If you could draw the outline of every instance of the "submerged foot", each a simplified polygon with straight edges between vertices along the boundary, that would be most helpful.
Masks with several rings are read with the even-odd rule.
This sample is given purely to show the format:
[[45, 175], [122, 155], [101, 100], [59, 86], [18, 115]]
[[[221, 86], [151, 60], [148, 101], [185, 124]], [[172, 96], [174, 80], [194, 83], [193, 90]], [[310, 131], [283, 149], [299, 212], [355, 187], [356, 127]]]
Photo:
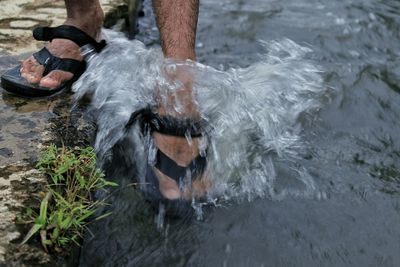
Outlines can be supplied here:
[[[168, 78], [172, 84], [179, 84], [181, 88], [177, 89], [173, 86], [174, 90], [168, 91], [165, 95], [160, 91], [157, 96], [157, 103], [164, 103], [157, 110], [158, 115], [162, 117], [165, 116], [185, 120], [189, 119], [195, 121], [201, 120], [197, 105], [193, 98], [192, 89], [192, 84], [193, 78], [189, 68], [184, 65], [176, 67], [174, 73], [166, 73]], [[158, 177], [159, 185], [159, 190], [164, 197], [171, 200], [178, 199], [189, 200], [193, 198], [203, 198], [211, 186], [211, 182], [207, 176], [206, 167], [197, 162], [200, 166], [194, 165], [197, 170], [204, 168], [202, 172], [195, 174], [191, 173], [190, 183], [181, 185], [176, 181], [178, 177], [169, 177], [153, 166], [154, 173]], [[185, 137], [163, 134], [156, 131], [153, 134], [154, 143], [156, 147], [179, 166], [185, 168], [200, 156], [200, 142], [203, 146], [205, 140], [200, 140], [207, 137], [193, 138], [189, 142]], [[176, 110], [176, 106], [180, 107], [179, 111]]]
[[[191, 161], [198, 156], [200, 152], [199, 147], [200, 138], [195, 138], [189, 143], [186, 138], [165, 135], [155, 132], [153, 136], [156, 147], [182, 167], [189, 165]], [[202, 177], [197, 177], [193, 179], [191, 185], [181, 189], [176, 181], [155, 168], [153, 168], [157, 177], [159, 178], [159, 188], [162, 195], [168, 199], [182, 199], [189, 200], [192, 198], [199, 198], [205, 195], [206, 191], [211, 185], [210, 181], [207, 178], [203, 172]]]

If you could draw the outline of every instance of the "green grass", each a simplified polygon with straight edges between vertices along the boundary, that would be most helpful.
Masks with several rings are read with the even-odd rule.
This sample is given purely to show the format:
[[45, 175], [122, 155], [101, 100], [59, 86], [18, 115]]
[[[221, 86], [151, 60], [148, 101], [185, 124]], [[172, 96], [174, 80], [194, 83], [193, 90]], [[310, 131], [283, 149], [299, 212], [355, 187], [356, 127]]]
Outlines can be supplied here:
[[38, 170], [45, 174], [48, 179], [46, 189], [43, 193], [40, 205], [37, 209], [27, 209], [25, 213], [21, 216], [23, 222], [33, 224], [29, 231], [22, 242], [22, 245], [35, 236], [39, 236], [43, 247], [47, 252], [50, 250], [61, 251], [73, 242], [79, 245], [84, 229], [91, 220], [98, 220], [110, 214], [105, 214], [98, 217], [94, 217], [95, 212], [105, 202], [92, 199], [93, 193], [98, 190], [105, 190], [110, 186], [117, 186], [117, 184], [105, 180], [103, 172], [96, 167], [96, 157], [93, 148], [65, 148], [67, 147], [58, 148], [54, 145], [50, 145], [42, 154], [39, 161], [36, 166]]

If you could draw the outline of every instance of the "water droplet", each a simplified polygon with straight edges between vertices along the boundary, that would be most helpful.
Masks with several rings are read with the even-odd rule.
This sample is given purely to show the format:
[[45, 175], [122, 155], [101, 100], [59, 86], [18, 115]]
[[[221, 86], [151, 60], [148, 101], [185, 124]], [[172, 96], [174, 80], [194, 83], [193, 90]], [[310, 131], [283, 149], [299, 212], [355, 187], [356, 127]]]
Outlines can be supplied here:
[[187, 143], [190, 145], [188, 146], [192, 146], [193, 142], [191, 134], [189, 130], [187, 130], [185, 134], [185, 139], [186, 137]]
[[165, 67], [166, 73], [170, 75], [175, 75], [177, 70], [177, 66], [175, 64], [171, 63], [169, 65], [168, 63]]

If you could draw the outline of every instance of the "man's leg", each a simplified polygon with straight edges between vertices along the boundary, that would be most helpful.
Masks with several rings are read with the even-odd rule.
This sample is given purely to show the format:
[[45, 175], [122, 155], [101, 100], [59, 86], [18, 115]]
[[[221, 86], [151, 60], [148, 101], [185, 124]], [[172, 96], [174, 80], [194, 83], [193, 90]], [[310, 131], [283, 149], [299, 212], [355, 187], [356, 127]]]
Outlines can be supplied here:
[[166, 58], [187, 59], [195, 60], [196, 57], [195, 52], [195, 44], [198, 15], [199, 5], [199, 0], [153, 0], [153, 4], [156, 16], [157, 24], [160, 31], [161, 43], [164, 54]]
[[[98, 0], [65, 0], [65, 3], [67, 11], [67, 19], [64, 25], [71, 25], [77, 27], [96, 39], [96, 38], [100, 32], [104, 15]], [[41, 86], [49, 88], [55, 88], [65, 81], [72, 79], [73, 74], [68, 72], [56, 70], [51, 72], [46, 76], [42, 78], [44, 67], [38, 64], [32, 55], [30, 58], [22, 62], [21, 74], [28, 82], [35, 83], [40, 83]], [[74, 42], [64, 39], [55, 39], [47, 45], [48, 50], [54, 55], [63, 58], [67, 58], [79, 60], [83, 60], [78, 47]]]
[[[195, 47], [196, 31], [198, 18], [199, 0], [153, 0], [153, 4], [156, 16], [157, 24], [160, 32], [161, 44], [165, 58], [170, 58], [184, 60], [188, 59], [192, 60], [196, 60]], [[172, 96], [168, 98], [168, 104], [165, 106], [160, 106], [158, 111], [162, 115], [166, 114], [171, 116], [185, 118], [198, 118], [196, 106], [192, 98], [192, 90], [190, 77], [185, 71], [178, 68], [176, 74], [170, 79], [177, 79], [183, 83], [183, 87]], [[182, 166], [188, 165], [199, 153], [198, 144], [199, 140], [195, 138], [190, 145], [185, 138], [164, 135], [156, 132], [153, 135], [156, 146], [172, 159]], [[160, 190], [165, 197], [172, 199], [181, 197], [185, 197], [180, 191], [178, 186], [175, 181], [160, 172], [155, 170], [160, 182]], [[205, 184], [196, 179], [197, 183], [192, 185], [196, 191], [204, 191]], [[183, 112], [177, 112], [174, 108], [175, 102], [179, 102], [183, 107]]]

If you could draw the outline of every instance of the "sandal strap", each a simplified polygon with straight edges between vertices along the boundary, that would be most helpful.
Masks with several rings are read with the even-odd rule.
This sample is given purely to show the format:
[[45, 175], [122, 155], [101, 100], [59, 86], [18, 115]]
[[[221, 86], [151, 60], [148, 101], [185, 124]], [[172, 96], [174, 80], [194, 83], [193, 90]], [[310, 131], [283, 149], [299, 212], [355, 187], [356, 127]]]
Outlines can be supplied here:
[[57, 38], [66, 39], [70, 40], [74, 42], [80, 47], [90, 44], [98, 53], [106, 46], [105, 40], [98, 42], [86, 33], [79, 29], [73, 26], [67, 25], [62, 25], [57, 27], [38, 27], [33, 30], [33, 36], [36, 40], [43, 41], [51, 41]]
[[189, 135], [194, 138], [201, 137], [204, 135], [204, 128], [205, 123], [202, 121], [194, 121], [190, 119], [181, 119], [170, 116], [161, 116], [152, 112], [150, 108], [146, 107], [148, 108], [141, 109], [133, 113], [132, 114], [129, 121], [126, 126], [126, 128], [130, 127], [135, 121], [139, 120], [141, 125], [142, 129], [148, 129], [152, 132], [154, 131], [162, 134], [174, 136], [185, 137]]
[[147, 120], [152, 131], [158, 132], [162, 134], [176, 136], [185, 137], [189, 135], [194, 138], [203, 136], [203, 128], [201, 122], [195, 122], [189, 119], [181, 119], [169, 116], [159, 116], [158, 114], [150, 113]]
[[45, 67], [43, 75], [47, 75], [50, 71], [56, 70], [60, 70], [70, 72], [74, 74], [78, 74], [81, 70], [85, 68], [85, 62], [72, 59], [64, 58], [60, 58], [53, 55], [49, 52], [47, 48], [44, 47], [44, 48], [37, 52], [33, 54], [33, 55], [37, 62]]
[[199, 179], [201, 174], [203, 173], [206, 167], [207, 163], [206, 157], [199, 155], [186, 166], [180, 166], [173, 160], [165, 154], [158, 148], [156, 162], [157, 163], [153, 166], [158, 169], [160, 172], [173, 179], [179, 184], [181, 179], [186, 177], [188, 170], [191, 174], [191, 179], [194, 180]]
[[[147, 128], [151, 131], [155, 131], [166, 135], [170, 135], [182, 137], [186, 137], [188, 133], [194, 138], [203, 136], [204, 134], [202, 130], [204, 123], [202, 122], [194, 122], [188, 119], [184, 120], [175, 118], [170, 116], [160, 116], [152, 112], [151, 108], [147, 107], [136, 111], [132, 114], [125, 128], [126, 131], [137, 121], [141, 124], [141, 128], [145, 133]], [[188, 170], [191, 172], [191, 176], [193, 180], [199, 178], [206, 168], [207, 162], [206, 156], [199, 155], [194, 159], [185, 167], [179, 165], [159, 149], [157, 150], [156, 161], [154, 167], [167, 176], [175, 180], [179, 184], [181, 178], [185, 177]]]

